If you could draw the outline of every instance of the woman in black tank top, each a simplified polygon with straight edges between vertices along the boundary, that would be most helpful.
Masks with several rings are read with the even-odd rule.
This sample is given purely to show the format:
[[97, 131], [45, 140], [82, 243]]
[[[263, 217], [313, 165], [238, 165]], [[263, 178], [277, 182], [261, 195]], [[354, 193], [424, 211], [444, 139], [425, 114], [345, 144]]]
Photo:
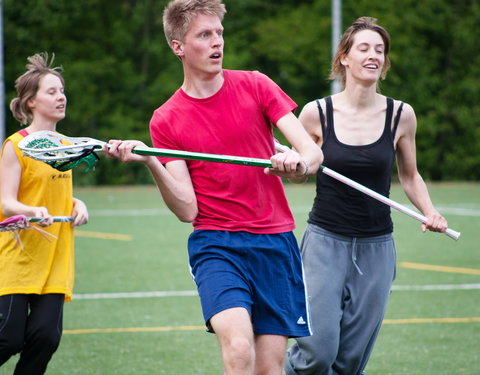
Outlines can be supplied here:
[[[362, 375], [364, 371], [382, 322], [395, 272], [395, 249], [392, 235], [393, 227], [389, 207], [335, 180], [319, 171], [317, 175], [316, 194], [302, 243], [302, 253], [310, 304], [313, 336], [299, 339], [289, 350], [285, 366], [286, 375]], [[447, 222], [434, 207], [425, 184], [417, 169], [415, 144], [416, 118], [411, 106], [381, 95], [378, 91], [378, 81], [384, 78], [390, 66], [389, 56], [390, 38], [386, 30], [369, 17], [361, 17], [343, 35], [332, 65], [331, 79], [340, 78], [344, 89], [338, 94], [308, 103], [303, 109], [299, 117], [308, 132], [324, 153], [324, 165], [384, 195], [389, 197], [392, 168], [396, 158], [399, 179], [408, 198], [428, 219], [427, 224], [421, 224], [421, 229], [442, 232], [447, 229]]]

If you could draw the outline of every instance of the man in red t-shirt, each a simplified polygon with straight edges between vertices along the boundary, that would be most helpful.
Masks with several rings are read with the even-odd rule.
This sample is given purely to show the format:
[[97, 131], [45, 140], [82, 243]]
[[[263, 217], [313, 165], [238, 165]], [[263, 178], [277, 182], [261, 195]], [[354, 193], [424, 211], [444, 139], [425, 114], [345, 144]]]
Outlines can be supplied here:
[[[167, 40], [175, 55], [180, 58], [184, 71], [184, 82], [170, 99], [154, 112], [150, 124], [153, 146], [164, 148], [270, 159], [273, 167], [265, 169], [236, 165], [134, 155], [131, 149], [144, 144], [138, 141], [110, 141], [112, 147], [106, 153], [123, 161], [140, 161], [148, 167], [166, 204], [181, 221], [192, 222], [195, 229], [188, 239], [189, 262], [199, 293], [206, 325], [210, 331], [217, 333], [226, 374], [281, 373], [288, 337], [310, 336], [309, 320], [300, 253], [293, 233], [294, 221], [284, 193], [281, 177], [301, 182], [309, 175], [315, 174], [324, 158], [321, 150], [311, 139], [293, 113], [296, 105], [274, 82], [261, 73], [222, 69], [224, 40], [222, 23], [225, 7], [220, 0], [174, 0], [165, 8], [164, 27]], [[272, 124], [278, 128], [296, 151], [275, 154]]]

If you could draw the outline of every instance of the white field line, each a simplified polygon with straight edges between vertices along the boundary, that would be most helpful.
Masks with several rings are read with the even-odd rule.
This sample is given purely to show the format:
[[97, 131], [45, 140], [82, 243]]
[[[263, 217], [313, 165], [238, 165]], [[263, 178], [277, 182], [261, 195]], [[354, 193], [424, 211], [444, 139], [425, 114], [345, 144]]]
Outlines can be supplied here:
[[[112, 216], [160, 216], [173, 215], [169, 209], [165, 208], [146, 208], [142, 209], [95, 209], [89, 210], [89, 216], [100, 216], [105, 217]], [[443, 214], [462, 216], [480, 217], [480, 208], [457, 207], [447, 206], [436, 206], [437, 209]], [[307, 213], [311, 210], [311, 206], [292, 206], [291, 208], [294, 213]], [[415, 208], [411, 205], [405, 204], [405, 206], [415, 210]], [[394, 209], [392, 212], [396, 212]]]
[[[73, 299], [77, 300], [115, 299], [140, 298], [151, 298], [174, 297], [195, 296], [199, 295], [196, 290], [184, 290], [182, 291], [161, 291], [139, 292], [100, 293], [94, 293], [74, 294]], [[394, 285], [392, 288], [393, 291], [438, 291], [461, 290], [480, 290], [480, 284], [440, 284], [438, 285]]]
[[111, 299], [139, 298], [147, 298], [170, 297], [193, 296], [197, 296], [198, 294], [196, 290], [187, 290], [183, 291], [161, 291], [139, 292], [130, 292], [108, 293], [96, 293], [76, 294], [72, 295], [74, 300], [78, 300]]
[[473, 208], [459, 207], [455, 207], [437, 206], [436, 208], [442, 213], [451, 215], [464, 216], [469, 216], [476, 217], [480, 216], [480, 209]]
[[476, 290], [480, 289], [480, 284], [439, 284], [437, 285], [394, 285], [392, 288], [393, 291], [439, 291], [460, 290]]

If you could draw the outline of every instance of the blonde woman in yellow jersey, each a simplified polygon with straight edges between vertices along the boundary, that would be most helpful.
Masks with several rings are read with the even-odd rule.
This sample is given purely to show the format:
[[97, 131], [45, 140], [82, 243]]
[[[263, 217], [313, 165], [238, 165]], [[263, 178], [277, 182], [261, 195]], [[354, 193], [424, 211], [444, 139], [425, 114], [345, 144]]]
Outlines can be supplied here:
[[[49, 63], [48, 54], [42, 53], [28, 58], [27, 71], [16, 80], [17, 97], [11, 101], [10, 108], [14, 117], [27, 127], [7, 138], [3, 144], [0, 162], [0, 221], [12, 215], [22, 215], [45, 218], [41, 225], [57, 238], [48, 241], [36, 230], [20, 231], [21, 248], [7, 232], [0, 233], [0, 367], [13, 355], [21, 353], [13, 374], [37, 375], [45, 373], [49, 361], [58, 347], [62, 332], [63, 303], [71, 300], [74, 276], [74, 258], [73, 227], [84, 224], [88, 221], [88, 212], [85, 204], [72, 196], [72, 171], [60, 172], [41, 162], [22, 156], [17, 143], [26, 135], [43, 130], [55, 131], [57, 122], [64, 119], [67, 101], [64, 91], [64, 80], [58, 67], [52, 68], [53, 57]], [[53, 216], [74, 216], [73, 223], [53, 223]]]

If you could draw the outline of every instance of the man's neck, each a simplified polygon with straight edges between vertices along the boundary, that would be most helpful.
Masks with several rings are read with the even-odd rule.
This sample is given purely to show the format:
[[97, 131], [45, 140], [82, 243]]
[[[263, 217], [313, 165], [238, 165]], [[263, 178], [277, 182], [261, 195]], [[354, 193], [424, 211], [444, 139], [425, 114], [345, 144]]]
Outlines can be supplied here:
[[222, 71], [211, 75], [205, 75], [201, 77], [192, 75], [185, 74], [183, 83], [181, 89], [188, 95], [194, 98], [202, 99], [203, 98], [207, 98], [213, 95], [219, 91], [223, 85], [224, 80], [223, 69]]

